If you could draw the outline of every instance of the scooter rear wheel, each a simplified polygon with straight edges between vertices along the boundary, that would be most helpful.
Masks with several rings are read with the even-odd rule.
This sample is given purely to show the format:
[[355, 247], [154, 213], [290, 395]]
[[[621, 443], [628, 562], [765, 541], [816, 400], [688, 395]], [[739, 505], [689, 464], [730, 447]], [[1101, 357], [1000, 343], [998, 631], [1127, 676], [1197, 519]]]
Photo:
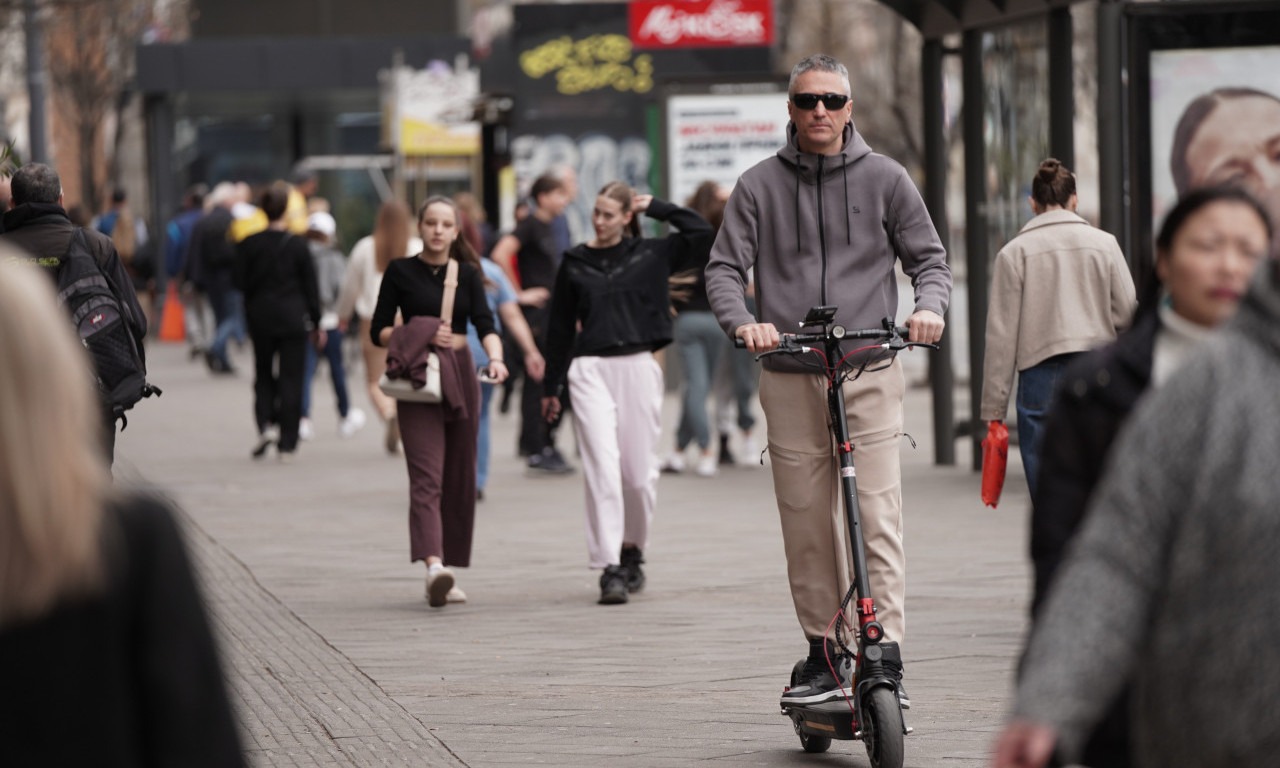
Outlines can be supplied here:
[[796, 720], [795, 728], [801, 744], [803, 751], [807, 753], [822, 753], [827, 751], [830, 747], [832, 743], [832, 739], [828, 737], [811, 734], [805, 731], [800, 722]]
[[880, 686], [867, 693], [862, 703], [863, 722], [861, 724], [862, 736], [872, 768], [902, 768], [904, 760], [904, 730], [901, 709], [895, 692], [888, 687]]

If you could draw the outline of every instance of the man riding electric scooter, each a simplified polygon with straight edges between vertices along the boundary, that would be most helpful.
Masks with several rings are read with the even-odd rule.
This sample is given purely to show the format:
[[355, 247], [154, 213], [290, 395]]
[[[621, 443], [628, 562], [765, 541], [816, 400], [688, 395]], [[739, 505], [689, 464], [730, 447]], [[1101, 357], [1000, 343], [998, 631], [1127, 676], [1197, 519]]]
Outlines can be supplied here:
[[[936, 343], [941, 337], [952, 284], [944, 250], [918, 191], [902, 165], [872, 151], [852, 125], [848, 70], [834, 58], [819, 54], [803, 59], [791, 72], [787, 107], [790, 118], [787, 145], [743, 174], [733, 192], [706, 273], [707, 293], [722, 328], [756, 354], [777, 348], [780, 328], [792, 332], [813, 306], [837, 305], [834, 322], [848, 328], [875, 328], [898, 313], [895, 262], [900, 262], [915, 288], [915, 307], [907, 322], [910, 342]], [[851, 584], [849, 532], [841, 508], [840, 466], [829, 426], [826, 373], [798, 356], [779, 354], [765, 358], [759, 396], [768, 421], [768, 443], [793, 601], [809, 646], [808, 655], [782, 699], [783, 706], [806, 706], [838, 699], [851, 681], [833, 676], [830, 627]], [[873, 594], [885, 639], [901, 643], [904, 638], [905, 557], [902, 544], [900, 446], [903, 427], [904, 376], [896, 357], [842, 384], [864, 534], [869, 584], [859, 586], [860, 595]], [[759, 319], [748, 313], [744, 297], [749, 270], [754, 270]], [[901, 683], [901, 662], [885, 659], [885, 667], [896, 682], [902, 708], [910, 707]], [[845, 627], [858, 620], [847, 615]]]

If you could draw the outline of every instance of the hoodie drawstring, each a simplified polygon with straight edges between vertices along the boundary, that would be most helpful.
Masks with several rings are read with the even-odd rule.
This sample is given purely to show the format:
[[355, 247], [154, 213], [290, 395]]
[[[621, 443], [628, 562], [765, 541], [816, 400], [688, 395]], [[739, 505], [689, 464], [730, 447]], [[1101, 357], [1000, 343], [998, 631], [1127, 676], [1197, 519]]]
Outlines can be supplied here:
[[797, 162], [796, 166], [797, 170], [795, 174], [795, 214], [794, 219], [797, 238], [797, 254], [801, 252], [800, 213], [799, 209], [800, 195], [800, 184], [801, 172], [805, 169], [801, 162]]
[[846, 228], [847, 244], [851, 245], [851, 210], [849, 204], [848, 188], [847, 169], [847, 158], [843, 153], [841, 154], [842, 162], [841, 174], [844, 184], [844, 205], [846, 217]]

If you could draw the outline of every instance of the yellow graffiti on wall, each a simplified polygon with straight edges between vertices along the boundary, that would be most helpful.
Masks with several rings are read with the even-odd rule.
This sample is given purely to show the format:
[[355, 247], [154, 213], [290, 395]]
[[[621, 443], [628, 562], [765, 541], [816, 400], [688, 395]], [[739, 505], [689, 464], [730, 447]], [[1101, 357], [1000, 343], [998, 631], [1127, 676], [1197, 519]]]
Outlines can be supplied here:
[[520, 54], [519, 60], [522, 71], [531, 78], [538, 79], [554, 72], [558, 92], [570, 95], [611, 87], [619, 91], [648, 92], [653, 88], [653, 70], [652, 57], [646, 53], [632, 58], [631, 41], [625, 35], [605, 34], [586, 37], [576, 41], [567, 35], [554, 39]]

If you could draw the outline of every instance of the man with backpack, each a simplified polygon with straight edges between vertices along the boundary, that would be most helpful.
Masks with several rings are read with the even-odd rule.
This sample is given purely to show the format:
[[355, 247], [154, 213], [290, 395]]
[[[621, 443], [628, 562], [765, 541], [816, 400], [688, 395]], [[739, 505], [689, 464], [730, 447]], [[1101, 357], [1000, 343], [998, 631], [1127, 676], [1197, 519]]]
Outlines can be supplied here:
[[12, 208], [3, 215], [4, 232], [0, 239], [27, 252], [35, 263], [45, 269], [57, 285], [62, 303], [67, 308], [93, 358], [98, 375], [104, 416], [104, 446], [109, 463], [114, 459], [115, 421], [139, 399], [154, 392], [145, 381], [145, 356], [143, 345], [147, 324], [130, 279], [110, 238], [96, 231], [74, 225], [64, 209], [61, 182], [56, 172], [46, 164], [32, 163], [22, 166], [11, 178]]

